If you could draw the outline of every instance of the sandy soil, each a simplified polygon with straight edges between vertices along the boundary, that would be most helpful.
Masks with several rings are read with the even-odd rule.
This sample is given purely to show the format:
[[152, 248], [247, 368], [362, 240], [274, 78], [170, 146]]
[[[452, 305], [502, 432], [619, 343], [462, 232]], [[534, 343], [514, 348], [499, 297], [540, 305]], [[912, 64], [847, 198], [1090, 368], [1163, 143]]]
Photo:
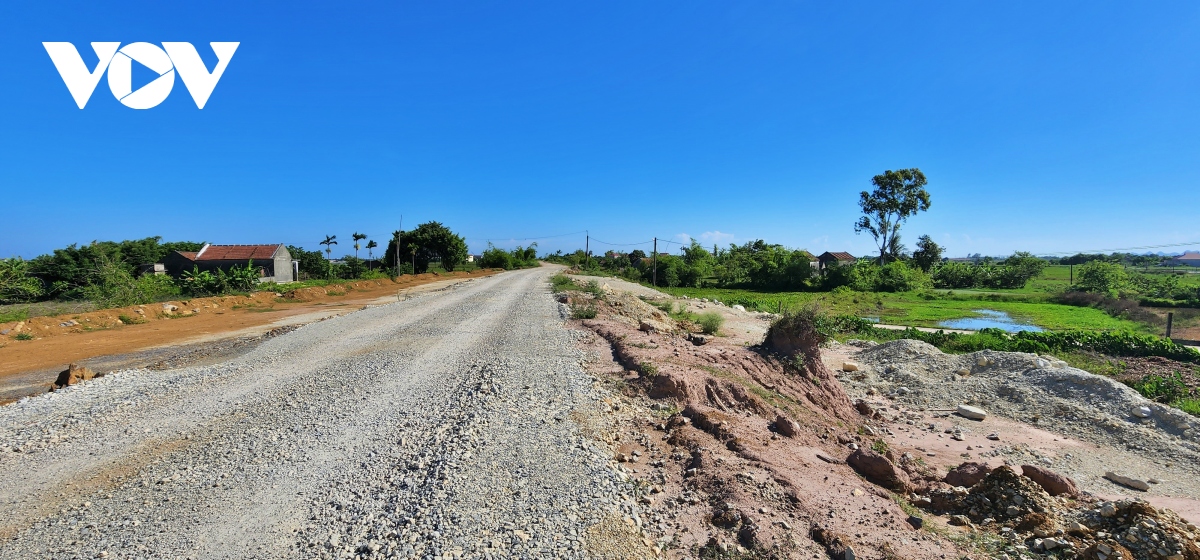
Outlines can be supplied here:
[[[37, 317], [24, 322], [0, 324], [0, 331], [9, 331], [0, 338], [0, 402], [10, 402], [22, 396], [46, 391], [54, 380], [54, 374], [73, 363], [108, 366], [99, 372], [154, 363], [159, 353], [147, 352], [141, 364], [138, 352], [243, 337], [254, 337], [276, 328], [307, 323], [396, 300], [415, 293], [440, 289], [452, 284], [495, 273], [491, 271], [477, 271], [472, 273], [428, 274], [400, 277], [399, 281], [385, 280], [362, 281], [325, 288], [303, 288], [280, 297], [270, 292], [260, 292], [247, 296], [227, 296], [195, 299], [50, 317]], [[128, 354], [128, 359], [105, 362], [98, 358]], [[21, 332], [32, 333], [36, 339], [24, 341], [14, 338]], [[121, 315], [144, 323], [124, 324]]]

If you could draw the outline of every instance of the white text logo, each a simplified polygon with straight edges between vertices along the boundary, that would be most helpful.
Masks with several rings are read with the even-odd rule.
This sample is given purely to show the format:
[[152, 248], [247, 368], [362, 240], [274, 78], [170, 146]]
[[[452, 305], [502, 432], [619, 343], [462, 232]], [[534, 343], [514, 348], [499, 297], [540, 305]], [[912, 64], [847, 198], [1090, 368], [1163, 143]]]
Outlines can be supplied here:
[[[108, 85], [113, 94], [122, 104], [135, 109], [148, 109], [156, 106], [166, 99], [173, 89], [176, 71], [199, 109], [203, 108], [240, 43], [236, 42], [209, 42], [218, 61], [212, 72], [208, 71], [194, 46], [185, 42], [163, 42], [161, 48], [151, 43], [139, 42], [127, 44], [123, 47], [117, 42], [94, 42], [90, 45], [99, 59], [95, 69], [89, 71], [75, 46], [68, 42], [43, 42], [44, 46], [79, 108], [84, 108], [106, 70], [108, 74]], [[158, 74], [158, 77], [134, 91], [132, 85], [133, 61]]]

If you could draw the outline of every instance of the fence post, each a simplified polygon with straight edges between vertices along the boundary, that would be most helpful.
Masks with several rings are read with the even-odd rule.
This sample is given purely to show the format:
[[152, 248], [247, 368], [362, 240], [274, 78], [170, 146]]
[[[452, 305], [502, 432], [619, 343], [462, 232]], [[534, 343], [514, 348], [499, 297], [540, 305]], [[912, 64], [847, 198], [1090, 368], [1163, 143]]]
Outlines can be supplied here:
[[1173, 319], [1173, 312], [1169, 312], [1167, 319], [1166, 334], [1166, 338], [1170, 339], [1171, 338]]
[[652, 266], [653, 270], [652, 279], [652, 284], [655, 288], [657, 285], [656, 281], [657, 275], [656, 263], [657, 261], [657, 239], [655, 236], [654, 243], [652, 253]]

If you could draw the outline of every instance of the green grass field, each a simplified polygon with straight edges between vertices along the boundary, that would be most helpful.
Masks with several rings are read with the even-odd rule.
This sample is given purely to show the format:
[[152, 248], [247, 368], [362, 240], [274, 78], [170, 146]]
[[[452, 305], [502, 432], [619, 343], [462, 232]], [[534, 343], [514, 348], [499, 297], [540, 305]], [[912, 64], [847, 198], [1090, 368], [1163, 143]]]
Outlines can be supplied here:
[[806, 292], [782, 292], [772, 293], [733, 289], [683, 288], [659, 288], [671, 295], [715, 299], [729, 305], [740, 304], [751, 310], [771, 312], [799, 308], [813, 301], [832, 314], [852, 314], [860, 317], [877, 318], [881, 323], [936, 328], [941, 321], [981, 316], [974, 310], [985, 309], [1007, 312], [1015, 321], [1032, 324], [1049, 330], [1083, 329], [1094, 330], [1125, 330], [1147, 332], [1146, 327], [1136, 322], [1115, 318], [1098, 309], [1063, 305], [1046, 302], [1043, 297], [1031, 297], [1027, 294], [1011, 294], [938, 291], [927, 295], [911, 293]]

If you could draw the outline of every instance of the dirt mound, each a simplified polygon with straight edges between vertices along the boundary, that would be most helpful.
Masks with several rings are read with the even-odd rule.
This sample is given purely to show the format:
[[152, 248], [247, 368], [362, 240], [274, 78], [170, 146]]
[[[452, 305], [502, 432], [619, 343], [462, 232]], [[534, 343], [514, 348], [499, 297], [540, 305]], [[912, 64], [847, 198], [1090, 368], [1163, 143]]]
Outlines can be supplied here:
[[[870, 431], [862, 429], [863, 418], [831, 373], [817, 360], [804, 360], [766, 348], [732, 344], [723, 336], [710, 336], [699, 345], [685, 323], [670, 330], [641, 330], [639, 325], [663, 312], [623, 293], [572, 292], [559, 300], [568, 305], [596, 308], [597, 318], [580, 320], [593, 350], [605, 358], [592, 367], [602, 368], [628, 400], [612, 413], [634, 415], [607, 437], [617, 461], [648, 490], [641, 501], [651, 506], [649, 525], [671, 557], [743, 557], [804, 558], [850, 550], [859, 557], [934, 557], [957, 546], [937, 538], [913, 539], [907, 515], [887, 492], [866, 484], [845, 461], [850, 447], [870, 447]], [[896, 479], [909, 480], [920, 467], [915, 463], [882, 459]], [[820, 540], [809, 530], [816, 525], [824, 529]], [[814, 349], [796, 346], [799, 355], [811, 354]]]

